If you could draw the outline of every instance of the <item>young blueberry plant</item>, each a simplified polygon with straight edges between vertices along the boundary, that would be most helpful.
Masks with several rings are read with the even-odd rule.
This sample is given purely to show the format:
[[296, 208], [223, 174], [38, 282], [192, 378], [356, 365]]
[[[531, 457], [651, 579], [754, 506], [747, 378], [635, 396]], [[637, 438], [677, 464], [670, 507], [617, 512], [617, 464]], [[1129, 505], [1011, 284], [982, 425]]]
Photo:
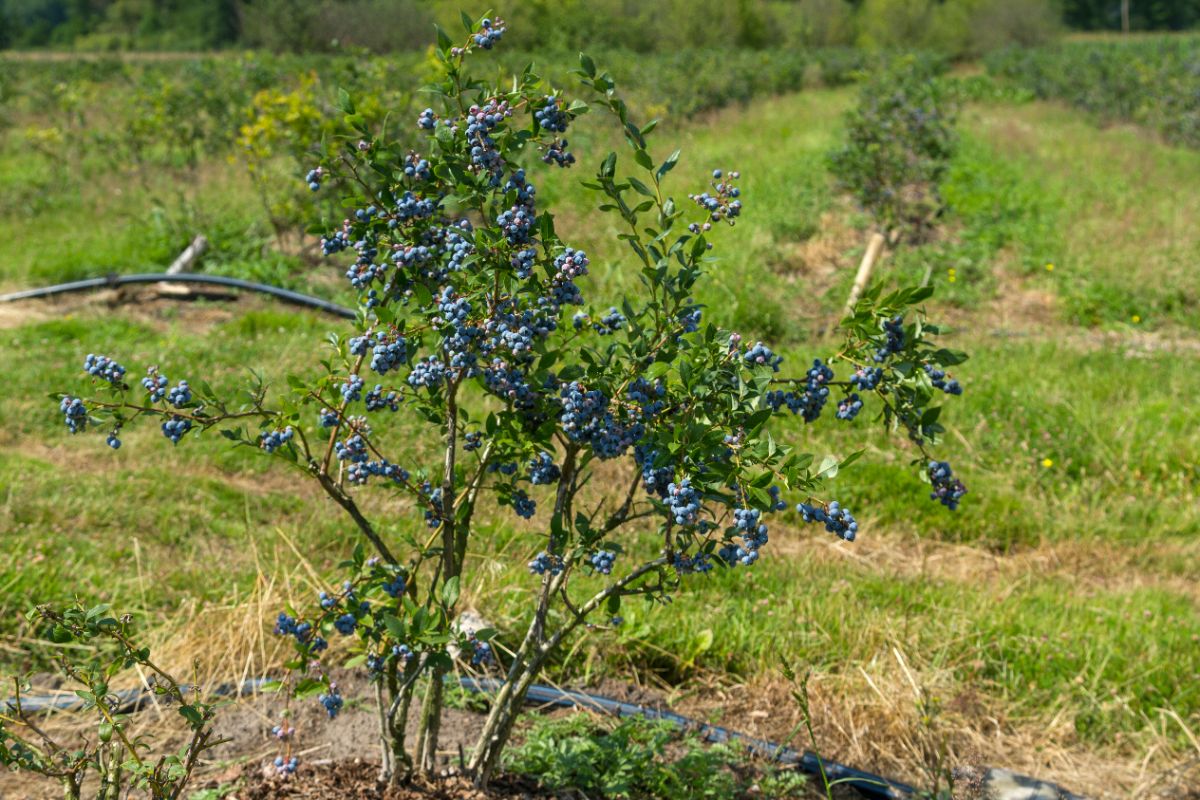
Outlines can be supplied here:
[[[906, 430], [936, 497], [952, 508], [964, 490], [947, 466], [924, 454], [941, 431], [932, 374], [965, 358], [929, 343], [935, 330], [916, 309], [929, 289], [869, 294], [846, 322], [847, 340], [832, 362], [818, 359], [792, 377], [776, 352], [704, 320], [694, 292], [713, 263], [712, 247], [721, 229], [742, 219], [740, 174], [717, 168], [708, 183], [677, 202], [667, 184], [680, 152], [658, 159], [646, 143], [656, 123], [635, 124], [609, 76], [583, 55], [578, 76], [595, 105], [612, 114], [632, 152], [628, 162], [609, 152], [586, 184], [617, 223], [641, 291], [594, 304], [584, 295], [592, 259], [561, 236], [536, 190], [536, 171], [566, 169], [578, 161], [565, 136], [588, 106], [549, 87], [529, 68], [501, 86], [473, 79], [467, 64], [502, 40], [504, 21], [464, 19], [465, 35], [457, 41], [438, 31], [439, 81], [427, 89], [431, 104], [411, 121], [422, 142], [417, 152], [369, 129], [343, 96], [347, 124], [358, 128], [320, 168], [357, 187], [347, 218], [321, 240], [358, 294], [360, 312], [353, 331], [335, 337], [315, 378], [288, 377], [288, 390], [275, 397], [258, 381], [240, 407], [220, 400], [203, 381], [192, 379], [183, 397], [153, 368], [139, 387], [111, 357], [90, 357], [91, 396], [58, 395], [67, 428], [111, 434], [147, 417], [160, 422], [165, 438], [179, 444], [212, 430], [298, 469], [347, 512], [363, 539], [343, 566], [346, 580], [305, 609], [284, 609], [275, 630], [296, 645], [288, 685], [294, 697], [315, 697], [332, 718], [344, 707], [341, 691], [330, 679], [329, 641], [348, 638], [351, 665], [362, 666], [374, 681], [385, 780], [435, 768], [445, 679], [456, 663], [500, 670], [489, 713], [466, 767], [481, 786], [492, 776], [526, 694], [550, 659], [598, 613], [614, 624], [627, 597], [665, 601], [681, 581], [708, 581], [707, 572], [753, 566], [768, 541], [768, 520], [798, 500], [801, 517], [851, 541], [859, 527], [850, 510], [824, 498], [824, 482], [855, 457], [821, 461], [771, 431], [781, 414], [850, 425], [872, 399], [884, 424]], [[503, 638], [455, 623], [468, 552], [486, 552], [492, 539], [474, 536], [480, 510], [489, 520], [506, 513], [526, 535], [520, 560], [528, 563], [531, 601], [524, 631]], [[417, 714], [415, 741], [404, 738], [409, 714]]]
[[[61, 782], [67, 800], [79, 800], [86, 791], [97, 800], [118, 800], [139, 791], [154, 800], [175, 800], [183, 797], [202, 754], [226, 741], [214, 739], [215, 705], [205, 702], [152, 661], [149, 650], [134, 643], [130, 616], [112, 617], [107, 606], [55, 608], [43, 604], [29, 613], [29, 619], [43, 629], [49, 641], [63, 648], [58, 667], [79, 700], [79, 712], [94, 715], [95, 728], [84, 736], [51, 731], [40, 718], [46, 709], [24, 695], [30, 687], [18, 677], [11, 680], [12, 696], [0, 696], [0, 765]], [[146, 737], [132, 731], [127, 710], [134, 702], [132, 695], [111, 690], [110, 682], [117, 674], [136, 667], [145, 678], [158, 702], [174, 705], [186, 731], [184, 747], [174, 753], [156, 754]]]
[[866, 81], [860, 91], [859, 104], [845, 115], [845, 144], [829, 155], [830, 167], [840, 186], [852, 194], [861, 207], [870, 214], [877, 228], [892, 241], [900, 238], [919, 239], [929, 231], [943, 207], [937, 187], [945, 175], [957, 142], [955, 127], [957, 104], [946, 83], [938, 79], [932, 62], [910, 56], [899, 58]]

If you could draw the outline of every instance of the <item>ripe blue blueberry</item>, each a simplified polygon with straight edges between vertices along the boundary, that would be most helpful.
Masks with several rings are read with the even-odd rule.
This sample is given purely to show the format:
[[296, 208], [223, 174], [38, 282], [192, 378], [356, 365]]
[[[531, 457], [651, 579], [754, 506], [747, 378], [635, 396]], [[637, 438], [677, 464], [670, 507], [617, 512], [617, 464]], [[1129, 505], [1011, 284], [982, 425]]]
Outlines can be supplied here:
[[290, 426], [285, 427], [287, 428], [261, 432], [259, 445], [266, 453], [272, 453], [292, 439], [294, 435], [294, 429]]
[[64, 416], [65, 423], [72, 434], [77, 433], [85, 429], [87, 424], [87, 410], [81, 398], [65, 396], [60, 403], [60, 411]]
[[541, 575], [548, 572], [552, 575], [558, 575], [565, 568], [561, 558], [543, 551], [538, 554], [528, 565], [531, 573]]
[[115, 361], [103, 355], [87, 354], [83, 367], [84, 371], [91, 375], [102, 379], [114, 385], [120, 385], [126, 371], [124, 367]]
[[853, 393], [839, 401], [836, 416], [839, 420], [849, 421], [854, 419], [863, 407], [863, 403], [858, 394]]
[[929, 375], [932, 385], [937, 388], [950, 395], [961, 395], [963, 391], [962, 387], [956, 379], [951, 378], [947, 380], [947, 373], [943, 370], [933, 365], [926, 363], [924, 367], [925, 372]]
[[527, 493], [522, 490], [518, 490], [513, 493], [512, 498], [513, 507], [516, 514], [526, 519], [531, 519], [536, 510], [536, 505], [535, 501], [528, 497]]
[[826, 530], [837, 535], [847, 541], [854, 541], [858, 528], [858, 523], [848, 509], [843, 509], [837, 501], [832, 501], [827, 507], [815, 506], [807, 504], [798, 504], [797, 509], [805, 523], [815, 522], [824, 523]]
[[170, 440], [173, 444], [177, 444], [182, 438], [192, 427], [192, 423], [190, 419], [176, 415], [162, 423], [161, 428], [164, 436]]
[[533, 458], [529, 463], [529, 475], [531, 483], [538, 485], [545, 485], [552, 484], [558, 481], [561, 474], [560, 469], [555, 465], [551, 454], [543, 451]]
[[953, 476], [950, 464], [944, 461], [930, 461], [927, 470], [933, 489], [930, 498], [938, 501], [951, 510], [956, 510], [962, 497], [968, 492], [962, 481]]
[[616, 554], [610, 551], [601, 550], [591, 555], [590, 562], [593, 568], [597, 573], [605, 575], [611, 574], [615, 562]]
[[318, 700], [325, 709], [330, 719], [334, 719], [342, 709], [344, 702], [339, 692], [336, 684], [331, 683], [329, 693], [319, 695]]
[[141, 383], [148, 393], [148, 398], [150, 403], [155, 403], [161, 401], [166, 395], [168, 380], [166, 376], [158, 373], [154, 367], [150, 367], [148, 371], [147, 376], [142, 378]]

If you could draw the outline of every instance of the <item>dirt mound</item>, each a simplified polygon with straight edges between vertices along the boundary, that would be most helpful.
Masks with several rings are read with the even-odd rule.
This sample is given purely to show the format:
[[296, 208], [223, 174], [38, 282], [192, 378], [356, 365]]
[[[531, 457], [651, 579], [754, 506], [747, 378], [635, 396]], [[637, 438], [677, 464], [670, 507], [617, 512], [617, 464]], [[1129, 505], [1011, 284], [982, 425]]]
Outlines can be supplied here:
[[228, 796], [228, 800], [362, 800], [515, 800], [529, 798], [565, 798], [573, 795], [553, 795], [540, 792], [534, 784], [507, 777], [499, 778], [488, 790], [478, 790], [462, 776], [449, 776], [428, 780], [419, 780], [407, 786], [381, 788], [377, 783], [378, 767], [362, 762], [342, 761], [302, 766], [295, 775], [283, 779], [250, 766], [245, 770], [245, 787]]

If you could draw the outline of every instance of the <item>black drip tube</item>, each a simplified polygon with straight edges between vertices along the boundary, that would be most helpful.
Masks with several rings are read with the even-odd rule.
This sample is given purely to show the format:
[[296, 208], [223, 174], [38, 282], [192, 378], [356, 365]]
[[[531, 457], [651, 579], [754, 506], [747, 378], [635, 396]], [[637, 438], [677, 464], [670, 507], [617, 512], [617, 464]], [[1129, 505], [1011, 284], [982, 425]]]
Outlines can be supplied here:
[[[752, 754], [784, 765], [793, 766], [807, 774], [819, 776], [822, 769], [830, 782], [851, 787], [861, 795], [872, 800], [888, 800], [911, 797], [917, 790], [910, 786], [820, 758], [811, 752], [801, 752], [789, 747], [688, 718], [672, 712], [619, 701], [594, 694], [533, 684], [526, 697], [526, 703], [582, 708], [622, 717], [641, 717], [669, 722], [682, 729], [694, 731], [705, 741], [712, 743], [736, 742], [745, 746]], [[460, 684], [468, 690], [483, 693], [497, 692], [504, 683], [500, 680], [463, 677]]]
[[[669, 722], [679, 728], [696, 732], [703, 740], [712, 743], [736, 742], [745, 745], [752, 754], [796, 769], [818, 777], [823, 769], [828, 781], [851, 787], [868, 800], [890, 800], [913, 797], [917, 790], [910, 786], [820, 758], [816, 755], [691, 719], [672, 712], [624, 702], [584, 692], [561, 689], [542, 685], [532, 685], [525, 700], [530, 704], [581, 708], [625, 718], [638, 717]], [[74, 693], [21, 697], [21, 707], [24, 712], [35, 713], [75, 710], [84, 704]], [[129, 713], [147, 706], [155, 695], [147, 689], [128, 689], [113, 692], [120, 713]], [[257, 692], [269, 679], [262, 678], [218, 685], [211, 693], [220, 696], [235, 696]], [[497, 692], [503, 684], [502, 680], [462, 677], [459, 681], [465, 690], [483, 694]], [[14, 700], [3, 701], [4, 707], [15, 711]], [[185, 685], [180, 687], [185, 693], [192, 688]]]
[[134, 284], [160, 283], [183, 283], [215, 285], [270, 295], [286, 303], [323, 311], [347, 319], [356, 319], [356, 312], [352, 309], [318, 298], [265, 284], [217, 275], [194, 274], [141, 273], [126, 275], [113, 275], [64, 283], [42, 288], [26, 290], [0, 295], [0, 302], [11, 302]]

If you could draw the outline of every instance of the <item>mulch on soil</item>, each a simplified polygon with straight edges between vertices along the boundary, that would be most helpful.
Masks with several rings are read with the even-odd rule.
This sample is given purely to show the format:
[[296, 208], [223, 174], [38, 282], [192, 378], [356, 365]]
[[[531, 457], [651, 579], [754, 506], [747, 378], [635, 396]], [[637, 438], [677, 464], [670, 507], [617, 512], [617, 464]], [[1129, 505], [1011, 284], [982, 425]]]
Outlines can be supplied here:
[[378, 766], [370, 763], [342, 761], [324, 764], [302, 765], [294, 775], [283, 779], [268, 773], [256, 765], [249, 765], [244, 772], [245, 787], [227, 796], [227, 800], [528, 800], [535, 797], [541, 800], [566, 800], [576, 794], [547, 794], [539, 790], [535, 784], [504, 776], [499, 777], [486, 791], [473, 787], [470, 781], [460, 776], [449, 776], [432, 779], [417, 779], [411, 785], [381, 787], [377, 784]]

